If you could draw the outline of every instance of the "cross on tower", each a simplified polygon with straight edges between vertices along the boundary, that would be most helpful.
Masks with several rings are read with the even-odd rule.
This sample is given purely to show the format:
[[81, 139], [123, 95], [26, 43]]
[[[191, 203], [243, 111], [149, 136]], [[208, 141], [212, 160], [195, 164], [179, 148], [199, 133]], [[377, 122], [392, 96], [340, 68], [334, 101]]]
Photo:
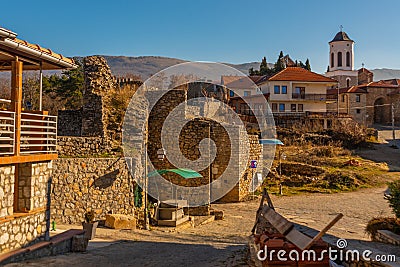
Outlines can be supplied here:
[[341, 33], [343, 29], [343, 26], [342, 25], [339, 26], [340, 28]]

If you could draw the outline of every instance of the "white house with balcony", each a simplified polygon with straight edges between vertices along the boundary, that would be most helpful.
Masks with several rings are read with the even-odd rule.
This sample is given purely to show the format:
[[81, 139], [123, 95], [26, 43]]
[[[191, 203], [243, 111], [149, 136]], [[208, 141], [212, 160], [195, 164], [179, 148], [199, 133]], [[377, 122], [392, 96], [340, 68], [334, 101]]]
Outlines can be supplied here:
[[269, 94], [269, 99], [270, 107], [275, 116], [282, 116], [286, 115], [293, 116], [304, 116], [309, 113], [320, 114], [326, 114], [326, 104], [327, 100], [326, 95], [327, 89], [337, 85], [337, 81], [328, 77], [315, 73], [299, 67], [288, 67], [270, 78], [269, 79], [258, 84], [263, 93]]

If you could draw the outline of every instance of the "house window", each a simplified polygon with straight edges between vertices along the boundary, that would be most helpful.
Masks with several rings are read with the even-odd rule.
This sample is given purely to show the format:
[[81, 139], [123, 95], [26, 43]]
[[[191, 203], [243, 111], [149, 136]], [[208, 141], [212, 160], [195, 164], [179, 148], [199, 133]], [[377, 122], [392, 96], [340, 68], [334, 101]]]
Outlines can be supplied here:
[[229, 92], [230, 97], [234, 97], [234, 93], [231, 89]]
[[279, 106], [279, 112], [285, 112], [285, 104], [284, 103], [280, 103]]
[[251, 91], [244, 91], [244, 96], [250, 96], [251, 95]]
[[350, 67], [350, 52], [346, 52], [346, 66], [349, 67]]
[[292, 95], [292, 98], [295, 99], [305, 99], [305, 87], [295, 87], [295, 89]]
[[298, 104], [298, 108], [297, 106], [298, 110], [297, 108], [298, 112], [303, 112], [303, 104]]
[[358, 94], [356, 96], [356, 102], [361, 102], [361, 96], [362, 95]]
[[291, 104], [291, 112], [296, 112], [296, 104]]
[[343, 93], [342, 98], [342, 102], [345, 102], [345, 95]]
[[347, 78], [346, 81], [347, 87], [350, 87], [350, 78]]
[[280, 86], [279, 85], [275, 85], [274, 88], [274, 94], [280, 94]]
[[331, 66], [333, 69], [334, 65], [334, 53], [331, 53]]
[[356, 109], [356, 113], [359, 114], [361, 113], [361, 109]]
[[278, 108], [277, 103], [272, 103], [272, 112], [277, 112], [278, 110]]
[[282, 86], [282, 94], [287, 94], [287, 86]]
[[342, 65], [342, 52], [338, 52], [337, 56], [338, 62], [338, 67], [341, 67]]

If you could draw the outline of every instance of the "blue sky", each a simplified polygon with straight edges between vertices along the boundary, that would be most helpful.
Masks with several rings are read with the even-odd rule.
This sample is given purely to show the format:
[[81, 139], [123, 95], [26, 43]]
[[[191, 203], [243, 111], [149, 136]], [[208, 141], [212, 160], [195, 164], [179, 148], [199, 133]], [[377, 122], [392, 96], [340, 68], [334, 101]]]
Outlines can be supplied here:
[[400, 69], [400, 21], [398, 17], [400, 9], [400, 1], [323, 1], [319, 0], [287, 1], [217, 1], [176, 1], [172, 0], [166, 1], [56, 1], [9, 1], [2, 3], [2, 12], [0, 25], [18, 33], [20, 38], [48, 47], [67, 56], [81, 56], [97, 54], [135, 56], [156, 55], [199, 61], [212, 61], [238, 63], [257, 61], [266, 55], [268, 62], [275, 61], [280, 50], [290, 54], [292, 58], [305, 61], [309, 57], [314, 71], [325, 72], [328, 62], [328, 43], [339, 30], [339, 25], [343, 25], [346, 32], [355, 42], [355, 67], [359, 68], [363, 62], [367, 68], [393, 68]]

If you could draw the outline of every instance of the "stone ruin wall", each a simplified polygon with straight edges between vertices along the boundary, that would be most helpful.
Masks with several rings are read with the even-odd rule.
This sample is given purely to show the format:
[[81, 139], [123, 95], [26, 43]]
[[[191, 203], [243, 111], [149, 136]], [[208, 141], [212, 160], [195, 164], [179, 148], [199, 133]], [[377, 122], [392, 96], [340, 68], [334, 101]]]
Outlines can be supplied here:
[[[57, 223], [80, 224], [84, 219], [84, 215], [87, 210], [94, 210], [96, 220], [105, 220], [106, 214], [110, 213], [130, 215], [134, 215], [135, 211], [134, 202], [134, 192], [135, 184], [134, 180], [130, 174], [124, 158], [60, 158], [54, 161], [54, 170], [52, 183], [51, 206], [52, 213], [51, 220], [55, 220]], [[140, 158], [134, 158], [129, 163], [134, 171], [133, 176], [140, 176], [142, 170]]]
[[[249, 194], [249, 188], [252, 178], [253, 172], [250, 168], [250, 160], [256, 160], [262, 164], [262, 145], [259, 144], [257, 135], [248, 135], [244, 127], [240, 127], [236, 125], [222, 124], [213, 121], [194, 119], [189, 122], [184, 126], [179, 134], [179, 146], [174, 153], [182, 153], [187, 159], [194, 160], [200, 158], [200, 151], [198, 145], [201, 140], [208, 137], [208, 133], [215, 144], [217, 149], [216, 158], [210, 167], [198, 172], [203, 176], [203, 178], [185, 179], [175, 174], [169, 174], [165, 176], [174, 183], [183, 186], [199, 186], [209, 183], [211, 174], [211, 179], [215, 180], [219, 178], [227, 169], [231, 154], [231, 149], [234, 149], [233, 154], [238, 156], [239, 169], [245, 169], [244, 173], [239, 177], [239, 181], [235, 187], [219, 201], [228, 202], [243, 201]], [[161, 148], [161, 132], [162, 126], [167, 115], [177, 106], [186, 100], [186, 90], [171, 90], [162, 97], [150, 113], [149, 122], [149, 135], [148, 154], [152, 163], [156, 169], [164, 169], [180, 167], [183, 166], [174, 166], [167, 160], [160, 162], [157, 157], [157, 150]], [[225, 129], [237, 133], [237, 140], [232, 140], [240, 146], [236, 148], [230, 145], [231, 141]], [[170, 194], [170, 188], [165, 188], [165, 195]], [[247, 158], [248, 152], [250, 156]], [[263, 166], [260, 163], [259, 167]]]

